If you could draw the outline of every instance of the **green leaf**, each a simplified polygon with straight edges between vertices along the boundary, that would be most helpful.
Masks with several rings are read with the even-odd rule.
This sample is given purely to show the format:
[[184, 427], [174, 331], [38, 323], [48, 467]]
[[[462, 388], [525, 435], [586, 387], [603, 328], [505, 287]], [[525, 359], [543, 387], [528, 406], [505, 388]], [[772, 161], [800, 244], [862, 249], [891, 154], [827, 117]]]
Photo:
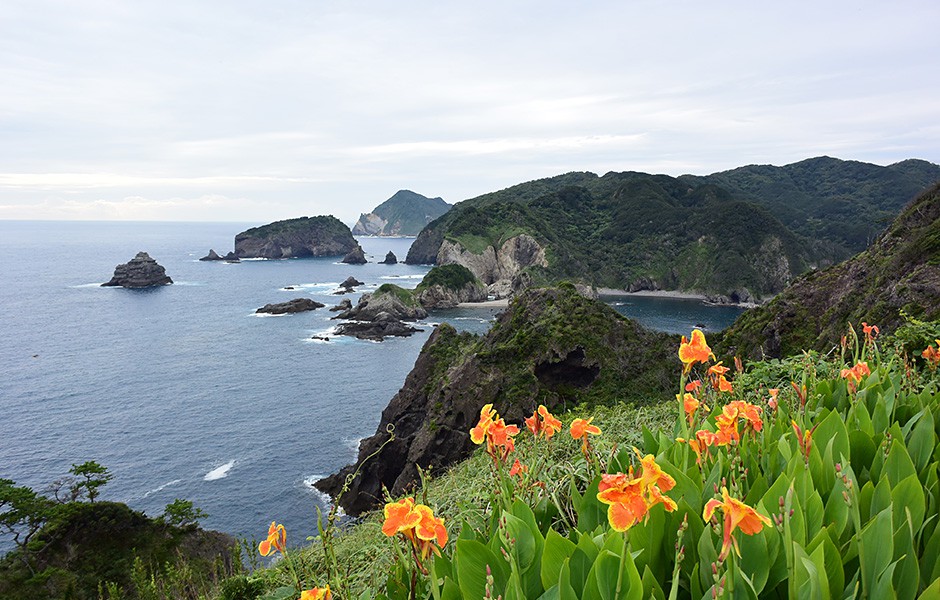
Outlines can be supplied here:
[[561, 570], [565, 562], [574, 552], [577, 547], [574, 543], [562, 536], [552, 529], [548, 531], [544, 545], [540, 569], [540, 577], [544, 588], [548, 588], [558, 583]]
[[925, 589], [918, 598], [918, 600], [940, 600], [940, 576], [932, 581], [932, 583], [928, 586]]
[[895, 509], [895, 526], [896, 530], [906, 519], [905, 510], [909, 511], [912, 534], [915, 535], [919, 533], [923, 524], [926, 512], [926, 501], [923, 488], [917, 476], [911, 475], [896, 485], [891, 492], [891, 496]]
[[[821, 547], [824, 559], [821, 564], [824, 576], [828, 583], [828, 588], [831, 596], [835, 597], [843, 591], [845, 583], [845, 576], [842, 557], [832, 537], [830, 529], [821, 529], [807, 548], [813, 557]], [[817, 562], [817, 567], [821, 566]]]
[[446, 578], [442, 587], [441, 594], [441, 600], [462, 600], [462, 598], [459, 586], [450, 578]]
[[736, 535], [742, 555], [739, 560], [740, 570], [747, 573], [752, 586], [757, 594], [763, 590], [768, 578], [772, 562], [769, 556], [767, 540], [767, 535], [780, 535], [771, 528], [765, 528], [760, 532], [753, 535], [747, 535], [737, 531]]
[[[862, 572], [862, 581], [873, 587], [877, 579], [888, 567], [891, 562], [893, 553], [892, 510], [890, 506], [880, 512], [863, 528], [860, 538], [860, 568]], [[869, 597], [874, 597], [869, 589]]]
[[916, 477], [917, 471], [911, 458], [903, 444], [898, 438], [892, 440], [891, 448], [886, 461], [884, 474], [890, 483], [892, 488], [903, 480], [912, 475]]
[[558, 594], [559, 600], [579, 600], [580, 596], [580, 593], [576, 592], [571, 583], [571, 576], [568, 561], [566, 561], [562, 568], [559, 578], [558, 589]]
[[642, 597], [646, 599], [661, 600], [665, 600], [665, 594], [659, 583], [647, 566], [644, 570], [642, 577], [642, 589], [643, 587]]
[[929, 408], [925, 408], [915, 427], [914, 427], [907, 444], [908, 449], [917, 471], [920, 472], [926, 467], [937, 445], [937, 437], [935, 431], [935, 423], [932, 413]]
[[486, 580], [486, 567], [490, 567], [494, 581], [495, 591], [501, 593], [505, 588], [508, 577], [506, 563], [502, 558], [498, 558], [486, 545], [474, 540], [457, 540], [454, 561], [454, 565], [460, 590], [464, 598], [482, 598], [485, 592]]
[[583, 533], [588, 533], [594, 531], [598, 525], [607, 522], [607, 505], [597, 499], [598, 490], [598, 486], [600, 482], [600, 477], [596, 477], [589, 485], [581, 499], [578, 509], [578, 518], [577, 529]]
[[582, 596], [582, 600], [642, 600], [643, 594], [643, 588], [642, 581], [632, 559], [628, 554], [624, 562], [620, 595], [615, 592], [621, 569], [621, 557], [609, 551], [602, 551], [592, 567]]
[[292, 586], [282, 586], [266, 594], [259, 599], [262, 600], [293, 600], [297, 594], [296, 589]]
[[507, 534], [511, 540], [515, 540], [506, 549], [514, 559], [520, 570], [520, 575], [530, 569], [536, 561], [538, 556], [535, 536], [527, 523], [510, 513], [504, 513], [503, 517]]

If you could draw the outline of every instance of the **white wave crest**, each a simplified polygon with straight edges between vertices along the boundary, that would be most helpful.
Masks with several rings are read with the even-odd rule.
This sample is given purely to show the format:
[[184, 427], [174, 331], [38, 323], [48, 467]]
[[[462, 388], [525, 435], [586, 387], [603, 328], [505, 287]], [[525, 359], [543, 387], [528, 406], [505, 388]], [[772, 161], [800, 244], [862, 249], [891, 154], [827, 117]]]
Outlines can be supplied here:
[[211, 481], [220, 479], [226, 477], [228, 473], [235, 463], [234, 458], [228, 462], [209, 471], [203, 478], [206, 481]]
[[403, 279], [420, 280], [424, 278], [424, 274], [411, 274], [407, 275], [389, 275], [381, 276], [380, 279]]
[[[327, 507], [332, 508], [333, 502], [331, 497], [327, 494], [314, 487], [314, 484], [321, 479], [323, 479], [323, 475], [312, 475], [304, 478], [303, 483], [304, 487], [311, 491], [320, 503]], [[337, 514], [341, 517], [346, 515], [342, 508], [338, 506], [337, 510]]]
[[156, 488], [147, 492], [143, 496], [143, 498], [146, 498], [153, 494], [158, 493], [168, 487], [176, 484], [181, 482], [181, 479], [176, 479], [163, 484]]

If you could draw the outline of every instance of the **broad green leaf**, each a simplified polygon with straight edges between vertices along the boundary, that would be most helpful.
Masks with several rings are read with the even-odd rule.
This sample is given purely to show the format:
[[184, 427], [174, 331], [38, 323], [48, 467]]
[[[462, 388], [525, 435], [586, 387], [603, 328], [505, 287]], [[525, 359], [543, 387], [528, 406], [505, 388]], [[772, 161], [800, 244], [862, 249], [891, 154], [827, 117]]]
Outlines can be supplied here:
[[[893, 553], [892, 511], [890, 506], [880, 512], [863, 528], [860, 538], [860, 568], [862, 572], [862, 581], [869, 586], [874, 586], [878, 578], [888, 567], [892, 560]], [[870, 597], [872, 592], [869, 590]]]
[[821, 564], [817, 562], [817, 566], [822, 568], [831, 597], [837, 597], [843, 591], [845, 574], [844, 572], [842, 556], [832, 537], [830, 529], [821, 529], [806, 549], [812, 556], [816, 556], [817, 550], [822, 549], [824, 559]]
[[547, 589], [552, 586], [558, 583], [561, 570], [565, 562], [574, 552], [577, 547], [574, 543], [563, 537], [554, 530], [549, 530], [545, 540], [542, 556], [540, 574], [543, 587]]
[[701, 484], [694, 481], [677, 467], [668, 462], [664, 462], [660, 464], [663, 471], [674, 478], [676, 484], [674, 488], [665, 494], [677, 501], [681, 498], [685, 500], [691, 508], [692, 512], [701, 514], [704, 504], [702, 500], [702, 489]]
[[590, 484], [582, 497], [578, 511], [578, 518], [577, 529], [583, 533], [588, 533], [593, 531], [599, 525], [607, 522], [607, 505], [597, 500], [598, 486], [600, 482], [600, 477], [596, 477]]
[[909, 453], [917, 471], [920, 472], [927, 466], [934, 452], [937, 445], [937, 437], [935, 431], [935, 424], [933, 415], [929, 408], [925, 408], [912, 431], [907, 445]]
[[454, 566], [457, 576], [457, 581], [464, 598], [482, 598], [485, 590], [487, 565], [490, 567], [494, 581], [495, 592], [503, 593], [508, 577], [506, 562], [501, 557], [497, 557], [486, 545], [474, 540], [458, 540], [456, 544]]
[[566, 561], [562, 568], [559, 578], [558, 589], [558, 594], [559, 600], [579, 600], [581, 594], [572, 587], [571, 582], [570, 568], [568, 562]]
[[510, 540], [515, 540], [506, 549], [514, 559], [520, 570], [520, 575], [531, 569], [538, 556], [535, 536], [527, 523], [512, 514], [505, 513], [503, 517], [507, 534]]
[[[621, 576], [621, 557], [608, 551], [602, 551], [599, 555], [592, 568], [582, 596], [583, 600], [642, 600], [643, 594], [643, 588], [642, 581], [633, 561], [629, 554], [623, 564], [623, 572]], [[621, 589], [619, 594], [616, 593], [617, 581], [621, 580]]]
[[891, 447], [886, 461], [884, 474], [888, 479], [892, 487], [894, 487], [903, 480], [912, 475], [916, 477], [917, 471], [911, 458], [903, 444], [898, 438], [892, 440]]
[[643, 599], [661, 600], [665, 600], [665, 594], [657, 580], [647, 566], [644, 570], [642, 577], [642, 586], [643, 590], [642, 595]]
[[909, 511], [910, 522], [913, 535], [919, 534], [924, 521], [926, 510], [926, 501], [923, 488], [916, 475], [911, 475], [896, 485], [891, 492], [891, 496], [895, 509], [895, 529], [899, 528], [907, 519], [905, 510]]
[[768, 578], [772, 562], [769, 556], [767, 541], [767, 535], [779, 535], [774, 529], [765, 527], [761, 532], [753, 535], [747, 535], [740, 532], [735, 532], [741, 552], [741, 557], [739, 561], [740, 570], [747, 574], [753, 588], [758, 594], [763, 590]]
[[559, 584], [556, 584], [546, 590], [542, 595], [538, 597], [538, 600], [560, 600]]
[[441, 600], [462, 600], [462, 597], [459, 586], [450, 578], [446, 578], [442, 587], [441, 594]]
[[932, 581], [925, 589], [918, 598], [918, 600], [940, 600], [940, 576]]

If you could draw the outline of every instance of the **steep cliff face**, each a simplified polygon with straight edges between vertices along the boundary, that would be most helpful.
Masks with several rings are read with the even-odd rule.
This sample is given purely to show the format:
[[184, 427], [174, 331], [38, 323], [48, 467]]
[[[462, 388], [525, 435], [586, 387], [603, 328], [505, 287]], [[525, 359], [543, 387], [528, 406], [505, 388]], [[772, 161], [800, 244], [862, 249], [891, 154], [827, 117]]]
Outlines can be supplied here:
[[940, 318], [940, 184], [924, 193], [906, 207], [898, 218], [869, 249], [846, 261], [824, 270], [812, 272], [798, 280], [766, 306], [747, 312], [724, 334], [722, 346], [730, 352], [753, 357], [776, 357], [789, 355], [806, 348], [825, 350], [838, 343], [847, 323], [857, 324], [863, 321], [879, 325], [883, 332], [890, 332], [903, 322], [899, 313], [902, 309], [913, 317], [930, 320]]
[[[519, 424], [541, 403], [553, 408], [583, 403], [619, 401], [646, 402], [669, 393], [680, 365], [675, 355], [675, 337], [648, 331], [603, 304], [584, 298], [570, 284], [559, 288], [531, 289], [519, 295], [484, 338], [457, 332], [448, 325], [440, 325], [428, 339], [404, 385], [383, 412], [377, 434], [361, 442], [358, 462], [317, 483], [317, 488], [332, 494], [339, 492], [346, 477], [360, 467], [362, 471], [340, 503], [350, 513], [360, 513], [379, 502], [383, 485], [395, 494], [404, 491], [417, 477], [417, 466], [443, 468], [467, 456], [474, 448], [468, 434], [484, 404], [492, 402], [507, 421]], [[390, 427], [394, 428], [394, 440], [383, 447]], [[378, 450], [378, 456], [364, 460]]]
[[358, 248], [358, 244], [347, 226], [333, 216], [316, 216], [279, 221], [247, 230], [236, 235], [235, 240], [235, 254], [240, 258], [266, 258], [273, 259], [330, 256], [343, 256]]
[[463, 248], [460, 242], [444, 240], [441, 245], [436, 260], [437, 265], [457, 264], [466, 267], [482, 282], [489, 287], [489, 292], [499, 297], [503, 297], [513, 290], [513, 283], [527, 267], [548, 267], [545, 250], [534, 238], [526, 234], [519, 234], [507, 240], [497, 249], [490, 245], [480, 253], [475, 253]]

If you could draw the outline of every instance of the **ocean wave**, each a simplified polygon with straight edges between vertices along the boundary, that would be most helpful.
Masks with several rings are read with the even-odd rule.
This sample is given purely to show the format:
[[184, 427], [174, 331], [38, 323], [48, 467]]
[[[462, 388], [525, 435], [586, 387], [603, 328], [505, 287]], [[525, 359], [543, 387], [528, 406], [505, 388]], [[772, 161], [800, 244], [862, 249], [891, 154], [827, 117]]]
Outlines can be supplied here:
[[234, 458], [228, 462], [209, 471], [203, 478], [206, 481], [211, 481], [220, 479], [226, 477], [228, 473], [235, 463]]
[[[319, 502], [324, 506], [332, 508], [333, 504], [332, 497], [313, 486], [319, 480], [325, 478], [321, 475], [312, 475], [303, 479], [303, 486], [313, 493]], [[341, 517], [346, 515], [342, 508], [338, 506], [337, 511], [337, 515]]]
[[97, 283], [90, 283], [73, 285], [69, 287], [73, 289], [88, 288], [98, 288], [102, 287], [104, 282], [99, 282]]
[[153, 494], [158, 493], [168, 487], [176, 484], [181, 482], [181, 479], [176, 479], [171, 481], [170, 481], [161, 485], [156, 488], [145, 493], [141, 498], [146, 498]]
[[246, 316], [262, 318], [277, 317], [284, 317], [292, 315], [289, 313], [275, 314], [269, 313], [261, 313], [253, 312]]
[[381, 276], [380, 279], [413, 279], [420, 280], [424, 278], [424, 274], [411, 274], [407, 275], [389, 275]]
[[354, 438], [350, 437], [344, 437], [341, 442], [354, 453], [358, 454], [360, 443], [369, 436], [363, 436]]

